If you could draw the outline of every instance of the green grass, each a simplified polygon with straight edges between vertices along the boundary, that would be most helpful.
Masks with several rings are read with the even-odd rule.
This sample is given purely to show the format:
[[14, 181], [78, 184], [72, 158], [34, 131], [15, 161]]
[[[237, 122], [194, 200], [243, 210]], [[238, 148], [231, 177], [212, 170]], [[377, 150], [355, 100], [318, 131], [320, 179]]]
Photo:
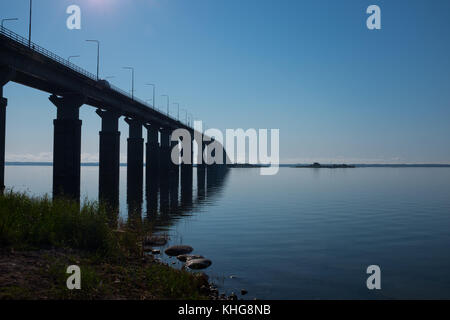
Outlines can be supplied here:
[[[60, 199], [53, 201], [46, 197], [31, 197], [26, 194], [9, 191], [0, 196], [0, 248], [5, 254], [8, 250], [26, 252], [30, 251], [39, 253], [37, 258], [26, 263], [45, 266], [38, 274], [16, 274], [18, 279], [30, 279], [30, 287], [22, 287], [9, 283], [7, 287], [2, 285], [0, 276], [0, 299], [48, 299], [143, 299], [206, 299], [199, 288], [203, 285], [208, 285], [205, 281], [186, 271], [176, 270], [168, 266], [153, 262], [147, 262], [143, 259], [142, 236], [148, 234], [146, 225], [141, 222], [132, 221], [121, 225], [118, 233], [116, 218], [104, 207], [94, 202], [86, 202], [81, 206], [74, 201]], [[66, 268], [73, 263], [79, 265], [82, 271], [82, 290], [68, 290], [66, 286]], [[56, 255], [47, 252], [59, 252]]]
[[9, 191], [0, 197], [0, 247], [29, 248], [41, 248], [50, 247], [79, 249], [97, 253], [101, 255], [116, 256], [127, 240], [133, 244], [136, 239], [131, 240], [123, 235], [119, 237], [115, 234], [114, 229], [111, 225], [111, 217], [104, 207], [94, 202], [85, 202], [81, 208], [78, 203], [68, 200], [58, 199], [53, 201], [47, 197], [30, 197], [24, 193], [16, 193]]

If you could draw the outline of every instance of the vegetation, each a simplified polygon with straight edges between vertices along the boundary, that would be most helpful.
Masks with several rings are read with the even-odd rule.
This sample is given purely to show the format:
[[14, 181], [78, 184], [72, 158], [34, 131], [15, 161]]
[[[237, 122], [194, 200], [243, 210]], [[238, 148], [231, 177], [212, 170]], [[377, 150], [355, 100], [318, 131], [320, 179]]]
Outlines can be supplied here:
[[[23, 193], [15, 193], [10, 191], [0, 196], [0, 266], [5, 266], [0, 279], [0, 298], [25, 299], [202, 299], [206, 297], [200, 288], [208, 284], [205, 279], [185, 271], [180, 271], [155, 261], [152, 256], [144, 255], [141, 244], [145, 228], [139, 223], [119, 224], [114, 216], [110, 214], [106, 208], [94, 202], [86, 202], [81, 206], [76, 202], [60, 199], [53, 201], [46, 197], [31, 197]], [[82, 290], [68, 290], [66, 286], [67, 275], [66, 270], [71, 263], [80, 266], [82, 273]]]

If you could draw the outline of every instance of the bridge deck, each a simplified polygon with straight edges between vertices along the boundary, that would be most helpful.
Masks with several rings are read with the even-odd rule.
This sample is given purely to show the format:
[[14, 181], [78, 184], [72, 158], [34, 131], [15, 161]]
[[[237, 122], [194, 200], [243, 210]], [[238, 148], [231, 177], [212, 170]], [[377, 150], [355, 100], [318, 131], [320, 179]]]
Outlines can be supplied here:
[[114, 110], [125, 116], [139, 119], [144, 122], [164, 128], [171, 129], [183, 128], [193, 132], [191, 127], [168, 115], [164, 114], [145, 102], [112, 85], [106, 85], [96, 80], [96, 76], [33, 42], [29, 47], [27, 39], [3, 27], [0, 27], [0, 65], [7, 66], [15, 71], [15, 75], [12, 81], [36, 89], [61, 96], [70, 93], [77, 93], [86, 96], [86, 104], [104, 110]]

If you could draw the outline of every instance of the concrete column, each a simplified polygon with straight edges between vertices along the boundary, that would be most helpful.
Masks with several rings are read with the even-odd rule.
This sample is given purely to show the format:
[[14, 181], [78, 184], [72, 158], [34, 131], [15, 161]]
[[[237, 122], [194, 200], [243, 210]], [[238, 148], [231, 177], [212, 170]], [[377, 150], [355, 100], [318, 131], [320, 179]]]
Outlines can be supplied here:
[[170, 130], [168, 129], [163, 129], [161, 132], [161, 137], [160, 158], [160, 168], [162, 173], [169, 172], [170, 170], [171, 157], [170, 156]]
[[144, 140], [142, 136], [142, 130], [143, 124], [140, 120], [127, 118], [125, 120], [129, 126], [129, 134], [127, 150], [127, 183], [128, 199], [138, 203], [142, 202], [143, 192], [143, 146]]
[[[212, 148], [211, 151], [211, 159], [215, 159], [216, 155], [216, 149], [211, 146], [211, 144], [216, 140], [212, 139], [212, 141], [208, 144], [208, 148]], [[208, 166], [208, 170], [216, 170], [217, 168], [217, 163], [215, 162], [209, 165]]]
[[119, 183], [120, 161], [120, 133], [118, 129], [118, 121], [120, 117], [119, 113], [112, 111], [103, 111], [99, 109], [95, 112], [102, 118], [102, 129], [99, 133], [100, 137], [99, 156], [99, 200], [104, 201], [114, 208], [118, 207], [119, 201]]
[[171, 155], [173, 149], [179, 147], [179, 141], [171, 141], [169, 160], [170, 169], [169, 176], [169, 183], [170, 205], [170, 210], [171, 214], [177, 213], [178, 207], [178, 200], [179, 194], [178, 196], [179, 182], [180, 168], [179, 164], [173, 162]]
[[9, 81], [13, 79], [15, 75], [14, 71], [7, 67], [2, 67], [0, 70], [0, 193], [4, 192], [5, 186], [4, 180], [5, 164], [5, 148], [6, 126], [6, 115], [7, 99], [3, 97], [3, 88]]
[[171, 141], [170, 145], [171, 145], [170, 149], [170, 153], [169, 157], [170, 163], [171, 171], [176, 173], [179, 174], [179, 164], [173, 162], [171, 157], [172, 151], [173, 149], [178, 147], [179, 146], [179, 142], [177, 141]]
[[49, 100], [57, 107], [57, 117], [54, 121], [53, 169], [53, 196], [57, 197], [61, 196], [73, 199], [79, 202], [80, 196], [80, 173], [81, 151], [81, 130], [82, 122], [79, 118], [79, 108], [84, 104], [85, 96], [74, 94], [70, 94], [63, 97], [59, 97], [55, 95], [50, 96]]
[[147, 130], [146, 156], [146, 178], [147, 186], [151, 179], [156, 180], [158, 175], [159, 169], [159, 160], [160, 154], [159, 156], [160, 149], [158, 139], [159, 128], [156, 126], [147, 124], [145, 127]]
[[202, 136], [202, 140], [198, 143], [198, 147], [197, 168], [199, 170], [205, 170], [206, 168], [206, 164], [203, 158], [205, 153], [206, 147], [206, 145], [204, 141], [203, 140], [203, 134]]
[[4, 178], [5, 166], [5, 147], [6, 125], [6, 115], [7, 99], [3, 97], [3, 86], [0, 86], [0, 193], [4, 193], [3, 192], [5, 188]]

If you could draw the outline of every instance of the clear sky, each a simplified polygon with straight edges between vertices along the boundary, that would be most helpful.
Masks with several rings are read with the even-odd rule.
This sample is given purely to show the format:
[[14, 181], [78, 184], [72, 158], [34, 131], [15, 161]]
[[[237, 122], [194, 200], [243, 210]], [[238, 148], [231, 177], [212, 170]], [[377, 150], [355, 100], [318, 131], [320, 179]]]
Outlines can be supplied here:
[[[151, 88], [143, 85], [148, 82], [157, 84], [157, 106], [165, 109], [165, 101], [159, 95], [169, 94], [172, 102], [178, 102], [211, 128], [280, 128], [280, 156], [283, 163], [320, 161], [325, 162], [382, 163], [450, 163], [450, 1], [404, 0], [381, 1], [377, 0], [161, 0], [34, 0], [32, 41], [64, 57], [82, 55], [72, 61], [95, 74], [96, 67], [96, 46], [83, 40], [96, 39], [101, 40], [101, 60], [100, 77], [114, 76], [112, 83], [126, 90], [130, 89], [130, 73], [122, 66], [134, 66], [136, 70], [136, 95], [142, 99], [151, 99]], [[7, 161], [52, 161], [53, 122], [56, 112], [46, 94], [12, 83], [5, 86], [4, 95], [8, 98], [6, 155]], [[83, 122], [82, 161], [97, 161], [100, 120], [93, 108], [86, 106], [80, 111]], [[2, 0], [0, 4], [0, 18], [18, 17], [19, 21], [6, 22], [5, 26], [24, 36], [28, 33], [28, 0]], [[382, 30], [369, 31], [366, 26], [366, 8], [372, 4], [380, 5], [382, 14]], [[73, 3], [82, 8], [82, 30], [66, 29], [66, 8]], [[123, 159], [126, 154], [127, 125], [121, 119]]]

